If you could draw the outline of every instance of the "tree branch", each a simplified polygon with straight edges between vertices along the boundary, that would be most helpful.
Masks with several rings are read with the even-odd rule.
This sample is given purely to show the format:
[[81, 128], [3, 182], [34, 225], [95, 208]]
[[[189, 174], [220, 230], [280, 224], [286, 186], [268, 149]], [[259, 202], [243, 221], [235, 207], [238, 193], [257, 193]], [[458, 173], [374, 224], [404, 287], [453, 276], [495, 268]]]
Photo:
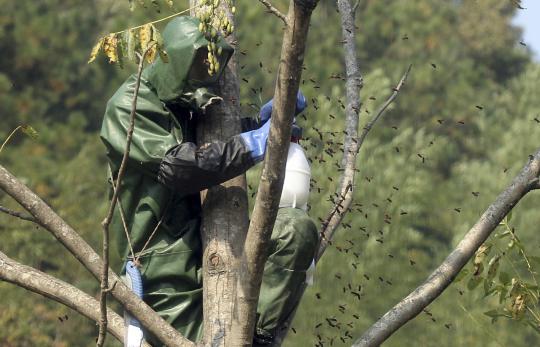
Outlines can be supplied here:
[[266, 252], [276, 217], [284, 179], [286, 160], [291, 134], [291, 127], [295, 110], [302, 69], [303, 60], [312, 10], [317, 6], [317, 1], [308, 1], [308, 4], [302, 4], [297, 0], [291, 0], [288, 13], [289, 23], [285, 30], [283, 41], [271, 119], [271, 127], [267, 145], [266, 153], [254, 208], [244, 247], [243, 274], [240, 278], [239, 293], [239, 308], [248, 314], [247, 324], [239, 327], [244, 335], [253, 335], [256, 310], [264, 266], [267, 257]]
[[354, 342], [354, 347], [378, 346], [398, 329], [418, 314], [444, 291], [467, 262], [473, 257], [475, 252], [502, 220], [512, 209], [531, 189], [530, 182], [538, 178], [540, 173], [540, 149], [539, 149], [510, 184], [487, 209], [480, 218], [438, 268], [428, 277], [426, 281], [397, 304], [365, 332], [363, 336]]
[[[23, 265], [7, 257], [4, 253], [0, 252], [0, 279], [44, 296], [65, 305], [86, 317], [97, 322], [100, 320], [100, 309], [99, 302], [79, 289], [54, 277], [39, 271], [31, 267]], [[124, 319], [112, 310], [108, 310], [108, 332], [110, 333], [122, 343], [124, 339]], [[146, 342], [142, 346], [150, 347]]]
[[139, 57], [138, 71], [135, 88], [131, 105], [130, 118], [130, 122], [126, 138], [126, 146], [120, 166], [117, 178], [116, 189], [113, 190], [113, 195], [106, 218], [102, 222], [103, 239], [102, 248], [102, 254], [103, 262], [101, 274], [100, 296], [101, 318], [99, 322], [99, 332], [96, 347], [102, 347], [106, 339], [107, 323], [107, 306], [106, 301], [109, 290], [108, 281], [109, 255], [109, 228], [120, 193], [122, 180], [126, 170], [129, 156], [131, 143], [135, 125], [135, 120], [137, 101], [140, 84], [145, 58], [148, 52], [153, 48], [156, 43], [154, 42], [149, 44], [143, 53]]
[[286, 16], [276, 8], [267, 0], [259, 0], [262, 4], [266, 6], [269, 12], [275, 15], [282, 20], [285, 25], [289, 24], [288, 23]]
[[538, 178], [534, 178], [536, 179], [531, 180], [531, 182], [529, 182], [529, 185], [531, 190], [535, 190], [540, 189], [540, 179]]
[[[321, 238], [319, 248], [315, 256], [315, 261], [318, 262], [329, 245], [337, 228], [341, 223], [352, 202], [354, 193], [353, 189], [355, 180], [356, 164], [357, 155], [367, 134], [386, 109], [396, 97], [409, 72], [409, 68], [388, 100], [382, 105], [372, 121], [363, 130], [360, 142], [357, 138], [357, 133], [361, 103], [360, 92], [363, 86], [363, 81], [358, 64], [355, 41], [356, 31], [354, 23], [354, 16], [357, 4], [352, 8], [349, 0], [338, 0], [337, 4], [341, 19], [342, 33], [346, 73], [346, 83], [347, 103], [345, 111], [346, 127], [343, 149], [345, 149], [342, 161], [344, 169], [340, 182], [340, 186], [338, 190], [339, 198], [332, 208], [328, 216], [322, 224]], [[278, 335], [273, 344], [275, 347], [280, 346], [285, 338], [296, 312], [296, 308], [278, 331]], [[305, 283], [302, 292], [306, 289]]]
[[[100, 279], [103, 266], [103, 262], [97, 253], [81, 238], [79, 234], [60, 217], [42, 200], [2, 166], [0, 164], [0, 188], [17, 201], [23, 207], [47, 230], [63, 245], [72, 253], [75, 257], [96, 279]], [[192, 347], [196, 345], [182, 336], [145, 303], [134, 294], [113, 271], [109, 268], [109, 278], [116, 284], [111, 291], [113, 297], [119, 301], [124, 307], [129, 312], [145, 327], [163, 343], [169, 346], [175, 346], [182, 347], [187, 346]]]
[[363, 86], [363, 81], [358, 64], [356, 49], [356, 32], [354, 22], [354, 14], [349, 0], [338, 0], [337, 2], [339, 13], [340, 13], [346, 75], [346, 87], [347, 103], [345, 111], [345, 118], [346, 125], [344, 143], [344, 152], [342, 162], [344, 169], [343, 175], [340, 180], [339, 194], [339, 198], [326, 219], [322, 226], [320, 244], [315, 259], [316, 263], [319, 260], [332, 238], [335, 231], [341, 222], [347, 210], [352, 203], [353, 195], [354, 178], [356, 169], [356, 159], [361, 145], [356, 140], [359, 122], [359, 117], [361, 105], [360, 91]]
[[[353, 137], [351, 142], [345, 144], [344, 148], [348, 149], [348, 152], [355, 152], [354, 156], [349, 154], [349, 158], [344, 154], [344, 160], [346, 160], [345, 167], [339, 198], [328, 217], [323, 224], [323, 230], [321, 233], [321, 241], [316, 259], [318, 261], [330, 243], [337, 228], [340, 224], [349, 208], [352, 202], [354, 180], [354, 176], [356, 156], [369, 132], [388, 107], [395, 99], [403, 86], [410, 72], [412, 65], [410, 65], [395, 88], [393, 88], [393, 92], [390, 96], [378, 110], [372, 120], [364, 127], [360, 136], [357, 140]], [[348, 133], [345, 141], [350, 138]], [[340, 0], [339, 2], [349, 0]]]
[[385, 102], [378, 110], [372, 120], [365, 126], [361, 135], [358, 140], [359, 146], [361, 147], [367, 135], [377, 121], [383, 114], [389, 105], [394, 101], [407, 79], [412, 67], [412, 64], [408, 66], [408, 67], [405, 73], [402, 77], [397, 86], [393, 88], [393, 92], [390, 96]]
[[2, 212], [15, 217], [19, 218], [19, 219], [39, 224], [37, 220], [31, 216], [30, 216], [26, 214], [15, 211], [12, 210], [2, 206], [0, 206], [0, 212]]

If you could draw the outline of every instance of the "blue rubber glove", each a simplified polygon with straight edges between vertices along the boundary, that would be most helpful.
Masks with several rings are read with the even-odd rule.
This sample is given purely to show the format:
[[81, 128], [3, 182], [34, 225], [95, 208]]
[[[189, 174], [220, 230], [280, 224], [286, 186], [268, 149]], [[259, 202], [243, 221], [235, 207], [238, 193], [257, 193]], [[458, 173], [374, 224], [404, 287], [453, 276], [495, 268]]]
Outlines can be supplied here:
[[250, 151], [251, 157], [255, 162], [261, 161], [264, 157], [265, 152], [266, 148], [266, 144], [270, 128], [270, 121], [267, 121], [263, 126], [258, 129], [243, 133], [240, 134], [245, 143], [248, 150]]
[[[270, 117], [272, 113], [273, 101], [273, 98], [260, 108], [260, 118], [263, 123], [267, 121]], [[297, 99], [295, 112], [295, 116], [302, 112], [307, 106], [307, 102], [305, 97], [299, 89], [297, 96]]]

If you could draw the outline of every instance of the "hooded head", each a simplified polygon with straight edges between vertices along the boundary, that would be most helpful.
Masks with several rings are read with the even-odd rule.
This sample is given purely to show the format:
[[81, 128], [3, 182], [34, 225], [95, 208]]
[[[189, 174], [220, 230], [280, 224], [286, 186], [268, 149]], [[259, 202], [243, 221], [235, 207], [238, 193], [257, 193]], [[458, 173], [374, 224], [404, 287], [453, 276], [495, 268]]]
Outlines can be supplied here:
[[220, 62], [220, 68], [218, 72], [211, 76], [207, 72], [208, 66], [205, 61], [208, 55], [207, 46], [210, 42], [206, 38], [199, 30], [199, 20], [192, 17], [182, 16], [171, 20], [164, 29], [163, 36], [164, 48], [168, 56], [168, 62], [164, 62], [159, 56], [152, 65], [145, 68], [143, 75], [155, 89], [159, 99], [166, 103], [180, 103], [191, 108], [196, 111], [202, 110], [216, 98], [207, 88], [217, 82], [234, 50], [223, 38], [219, 37], [216, 46], [221, 49], [221, 54], [218, 58]]

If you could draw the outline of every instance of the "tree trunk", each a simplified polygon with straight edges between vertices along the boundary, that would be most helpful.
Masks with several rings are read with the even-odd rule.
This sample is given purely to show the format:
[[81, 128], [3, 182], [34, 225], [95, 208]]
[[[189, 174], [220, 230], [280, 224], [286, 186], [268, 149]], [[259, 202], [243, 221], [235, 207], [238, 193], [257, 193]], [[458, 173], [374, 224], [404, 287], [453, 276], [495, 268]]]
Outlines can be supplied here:
[[[203, 328], [204, 332], [203, 341], [204, 345], [221, 346], [233, 346], [234, 338], [231, 334], [231, 328], [234, 320], [237, 294], [238, 270], [248, 223], [248, 205], [245, 175], [241, 175], [222, 184], [211, 188], [201, 193], [203, 210], [202, 215], [201, 235], [203, 243], [203, 309], [204, 319]], [[223, 98], [223, 101], [208, 108], [206, 114], [200, 118], [197, 128], [197, 141], [199, 145], [216, 140], [227, 140], [232, 136], [240, 133], [239, 83], [237, 76], [237, 47], [235, 35], [231, 34], [226, 39], [229, 44], [235, 48], [235, 52], [228, 64], [217, 86], [214, 90], [216, 94]], [[222, 8], [227, 14], [232, 24], [234, 18], [228, 6], [221, 4]], [[199, 4], [201, 0], [191, 0], [191, 6]]]

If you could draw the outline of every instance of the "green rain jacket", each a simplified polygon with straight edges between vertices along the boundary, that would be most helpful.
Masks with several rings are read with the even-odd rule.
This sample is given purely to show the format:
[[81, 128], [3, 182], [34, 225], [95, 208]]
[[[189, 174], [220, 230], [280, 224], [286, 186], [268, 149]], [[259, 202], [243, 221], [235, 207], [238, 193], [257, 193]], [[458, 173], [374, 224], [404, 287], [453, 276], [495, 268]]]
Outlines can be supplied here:
[[[190, 79], [192, 69], [200, 67], [195, 60], [197, 56], [205, 56], [208, 42], [198, 29], [198, 20], [190, 17], [178, 17], [169, 23], [163, 33], [164, 47], [168, 55], [168, 64], [159, 59], [143, 71], [137, 102], [134, 130], [127, 169], [121, 185], [121, 193], [111, 228], [120, 256], [124, 261], [132, 255], [125, 234], [127, 230], [136, 257], [140, 252], [141, 271], [143, 279], [144, 300], [164, 318], [188, 338], [195, 340], [200, 336], [202, 280], [200, 270], [201, 256], [199, 191], [241, 174], [254, 164], [247, 147], [239, 135], [224, 142], [216, 141], [199, 148], [195, 144], [195, 120], [204, 113], [204, 108], [218, 98], [205, 88], [219, 78], [221, 71], [212, 78], [201, 81]], [[106, 147], [113, 179], [115, 179], [126, 147], [126, 137], [136, 80], [136, 76], [132, 74], [108, 101], [100, 136]], [[223, 68], [232, 54], [232, 48], [221, 39], [217, 45], [222, 48]], [[125, 227], [119, 208], [124, 213]]]
[[[255, 163], [240, 136], [234, 136], [227, 141], [216, 141], [197, 148], [195, 135], [196, 119], [203, 116], [204, 108], [218, 98], [204, 87], [218, 80], [220, 73], [203, 81], [190, 79], [192, 68], [198, 68], [197, 57], [206, 56], [205, 48], [208, 42], [198, 30], [198, 20], [188, 17], [179, 17], [169, 23], [163, 33], [164, 43], [170, 62], [165, 63], [159, 59], [144, 70], [138, 95], [134, 130], [127, 170], [122, 181], [120, 199], [110, 228], [121, 258], [125, 261], [132, 255], [126, 236], [126, 231], [136, 256], [140, 256], [144, 300], [169, 323], [190, 340], [195, 341], [201, 337], [202, 321], [202, 290], [200, 224], [200, 206], [199, 191], [227, 180], [244, 172]], [[299, 289], [313, 256], [317, 243], [317, 231], [315, 225], [303, 210], [290, 208], [279, 209], [272, 236], [259, 299], [256, 345], [270, 342], [278, 327], [290, 314], [299, 301]], [[136, 79], [134, 75], [127, 79], [108, 102], [100, 136], [106, 147], [112, 176], [115, 180], [126, 145], [126, 137]], [[219, 65], [224, 67], [232, 52], [231, 47], [220, 41], [223, 62]], [[154, 339], [148, 334], [144, 336], [152, 343]]]

